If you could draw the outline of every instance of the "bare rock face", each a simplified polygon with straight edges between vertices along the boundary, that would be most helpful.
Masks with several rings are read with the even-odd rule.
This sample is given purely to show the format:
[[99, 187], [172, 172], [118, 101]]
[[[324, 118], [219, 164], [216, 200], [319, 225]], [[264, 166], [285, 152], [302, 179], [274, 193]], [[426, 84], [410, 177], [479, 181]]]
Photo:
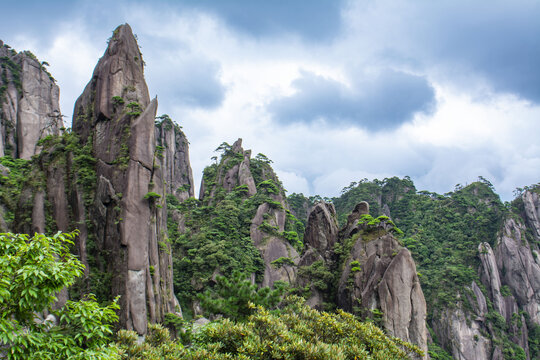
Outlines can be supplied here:
[[332, 250], [338, 238], [338, 233], [339, 229], [337, 219], [336, 212], [333, 204], [321, 202], [314, 207], [309, 216], [304, 238], [304, 242], [306, 246], [316, 249], [323, 257], [327, 258]]
[[495, 250], [495, 255], [502, 282], [509, 287], [519, 306], [529, 314], [531, 320], [536, 324], [540, 324], [540, 266], [536, 263], [529, 245], [525, 238], [525, 227], [514, 219], [510, 218], [505, 220], [501, 235]]
[[540, 197], [537, 192], [532, 192], [527, 190], [523, 193], [522, 198], [524, 206], [525, 212], [525, 216], [528, 226], [531, 228], [533, 236], [536, 241], [540, 241]]
[[382, 325], [391, 335], [416, 344], [427, 353], [426, 304], [416, 271], [416, 267], [409, 251], [399, 245], [393, 235], [382, 231], [372, 239], [362, 235], [353, 237], [355, 240], [350, 257], [346, 262], [339, 284], [338, 295], [338, 305], [349, 311], [354, 311], [354, 307], [359, 305], [363, 312], [363, 316], [371, 316], [370, 311], [382, 311]]
[[[320, 202], [314, 206], [309, 215], [304, 238], [305, 251], [298, 264], [299, 269], [311, 266], [318, 261], [322, 262], [327, 267], [331, 267], [333, 263], [333, 248], [338, 239], [338, 234], [339, 230], [336, 213], [334, 205], [330, 203]], [[310, 306], [317, 309], [322, 310], [324, 298], [320, 290], [313, 284], [309, 276], [298, 276], [297, 281], [297, 285], [302, 288], [309, 285], [311, 294], [306, 303]]]
[[[321, 202], [315, 206], [310, 215], [304, 238], [306, 247], [298, 266], [301, 270], [302, 275], [298, 277], [297, 283], [301, 288], [311, 284], [311, 295], [307, 302], [311, 307], [322, 308], [324, 294], [312, 285], [309, 271], [306, 276], [303, 268], [318, 262], [331, 273], [339, 273], [337, 289], [329, 289], [337, 293], [329, 295], [336, 298], [338, 306], [347, 311], [356, 313], [365, 318], [374, 318], [390, 335], [418, 345], [425, 353], [427, 358], [427, 344], [428, 336], [426, 324], [426, 304], [417, 273], [415, 264], [409, 251], [401, 246], [393, 234], [394, 226], [392, 222], [382, 219], [374, 226], [368, 224], [362, 216], [369, 214], [369, 205], [366, 201], [359, 203], [348, 217], [347, 224], [339, 231], [334, 205]], [[340, 251], [335, 251], [338, 243]]]
[[496, 310], [506, 319], [508, 319], [508, 315], [506, 311], [505, 302], [503, 297], [501, 294], [501, 283], [499, 271], [497, 265], [496, 259], [491, 247], [488, 243], [481, 243], [479, 246], [479, 255], [482, 264], [480, 271], [481, 280], [484, 285], [490, 292], [489, 296], [491, 299]]
[[157, 158], [159, 162], [163, 180], [168, 194], [172, 194], [181, 201], [185, 200], [190, 197], [194, 197], [194, 187], [192, 171], [189, 159], [189, 151], [187, 138], [178, 125], [174, 124], [169, 117], [164, 115], [162, 121], [156, 125], [156, 142], [158, 146], [156, 150]]
[[462, 308], [459, 306], [453, 310], [448, 308], [441, 311], [434, 316], [433, 329], [436, 332], [441, 343], [446, 349], [451, 349], [451, 353], [454, 359], [461, 360], [494, 360], [498, 359], [502, 360], [502, 354], [499, 349], [493, 349], [490, 340], [483, 335], [483, 326], [482, 322], [475, 319], [471, 320], [466, 318], [465, 313]]
[[358, 225], [358, 221], [362, 215], [369, 215], [369, 204], [365, 201], [361, 201], [363, 202], [358, 203], [348, 217], [346, 226], [340, 230], [340, 238], [344, 238], [351, 237], [355, 233], [359, 231]]
[[28, 51], [18, 53], [0, 41], [0, 156], [10, 153], [15, 158], [29, 159], [40, 151], [37, 142], [48, 135], [58, 135], [63, 127], [63, 123], [59, 105], [59, 89], [51, 75], [45, 69], [46, 63], [41, 63]]
[[[538, 280], [540, 280], [540, 273], [524, 235], [525, 228], [520, 222], [513, 218], [507, 218], [503, 223], [502, 229], [494, 251], [488, 243], [481, 243], [478, 248], [480, 261], [479, 276], [495, 312], [506, 325], [509, 339], [523, 349], [526, 357], [529, 358], [528, 330], [524, 316], [520, 313], [521, 309], [528, 313], [531, 320], [536, 322], [538, 318]], [[470, 287], [458, 297], [465, 297], [472, 308], [465, 309], [461, 300], [456, 308], [440, 310], [438, 314], [433, 318], [433, 330], [443, 346], [449, 350], [455, 359], [483, 359], [488, 360], [503, 359], [503, 348], [490, 339], [495, 335], [489, 321], [494, 315], [488, 311], [487, 299], [474, 281]]]
[[289, 283], [294, 283], [296, 278], [296, 268], [290, 264], [284, 264], [281, 266], [275, 266], [272, 262], [281, 258], [288, 258], [296, 265], [299, 260], [298, 252], [285, 240], [274, 233], [270, 233], [261, 228], [264, 221], [272, 227], [276, 229], [276, 232], [281, 233], [284, 231], [285, 219], [285, 210], [272, 208], [266, 203], [260, 205], [252, 221], [250, 229], [250, 235], [255, 245], [260, 251], [265, 264], [264, 277], [261, 285], [271, 287], [277, 281], [285, 281]]
[[[165, 197], [169, 186], [176, 186], [182, 177], [180, 173], [190, 167], [175, 163], [177, 154], [176, 134], [165, 131], [156, 131], [155, 120], [157, 100], [150, 100], [146, 83], [144, 79], [142, 56], [129, 25], [125, 24], [118, 27], [114, 32], [107, 49], [95, 68], [93, 76], [76, 103], [74, 111], [73, 128], [84, 144], [90, 143], [96, 160], [96, 174], [98, 181], [93, 205], [89, 212], [89, 219], [96, 230], [96, 245], [101, 253], [107, 254], [107, 271], [114, 274], [111, 291], [113, 296], [121, 295], [120, 326], [146, 334], [148, 319], [152, 322], [161, 321], [167, 312], [174, 312], [177, 302], [173, 295], [172, 282], [172, 260], [167, 235]], [[180, 166], [165, 174], [158, 165], [161, 160]], [[156, 152], [156, 139], [160, 139], [170, 146], [165, 154]], [[182, 175], [190, 182], [190, 172]]]

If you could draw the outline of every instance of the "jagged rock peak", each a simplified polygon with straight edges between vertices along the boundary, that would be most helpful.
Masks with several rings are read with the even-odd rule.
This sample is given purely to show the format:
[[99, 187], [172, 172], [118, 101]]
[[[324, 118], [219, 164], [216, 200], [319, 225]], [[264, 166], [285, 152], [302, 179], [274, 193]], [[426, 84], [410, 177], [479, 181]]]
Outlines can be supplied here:
[[363, 215], [369, 214], [369, 203], [365, 201], [362, 201], [356, 205], [354, 209], [348, 217], [348, 224], [352, 224], [353, 222], [357, 220]]
[[382, 324], [389, 334], [410, 342], [414, 343], [427, 352], [426, 304], [417, 273], [416, 266], [409, 250], [401, 246], [393, 234], [394, 229], [391, 222], [383, 220], [373, 227], [359, 220], [362, 215], [367, 215], [370, 210], [366, 202], [360, 202], [348, 219], [348, 224], [339, 232], [339, 240], [341, 244], [352, 243], [352, 248], [338, 268], [342, 269], [337, 295], [338, 306], [348, 311], [353, 311], [356, 306], [360, 305], [363, 317], [371, 317], [374, 310], [380, 310], [382, 314]]
[[242, 147], [242, 139], [240, 138], [234, 142], [232, 146], [231, 151], [235, 153], [243, 153], [244, 151]]
[[160, 169], [162, 173], [162, 178], [168, 194], [173, 194], [178, 200], [183, 201], [190, 197], [194, 197], [194, 185], [192, 171], [189, 159], [189, 143], [184, 133], [179, 125], [175, 124], [168, 115], [163, 115], [157, 118], [162, 121], [156, 122], [156, 142], [158, 146], [156, 147], [157, 157], [160, 161]]
[[37, 144], [39, 140], [49, 135], [58, 135], [63, 127], [63, 123], [59, 105], [59, 89], [53, 77], [46, 69], [49, 63], [39, 61], [30, 51], [23, 51], [18, 53], [2, 42], [0, 46], [0, 157], [9, 154], [17, 158], [29, 159], [41, 151]]
[[[145, 335], [148, 322], [162, 321], [166, 312], [175, 312], [176, 304], [172, 287], [172, 260], [169, 248], [165, 249], [158, 244], [167, 244], [167, 215], [165, 203], [169, 188], [164, 186], [166, 181], [175, 184], [180, 171], [170, 174], [163, 174], [159, 162], [174, 163], [177, 149], [160, 154], [156, 152], [156, 143], [160, 138], [155, 123], [157, 107], [157, 98], [150, 101], [144, 75], [142, 57], [130, 26], [125, 24], [115, 29], [104, 54], [96, 66], [92, 78], [77, 101], [74, 110], [73, 128], [83, 143], [91, 144], [92, 156], [96, 158], [96, 176], [99, 181], [93, 204], [99, 211], [90, 211], [89, 220], [97, 230], [96, 241], [102, 247], [97, 250], [107, 255], [108, 271], [117, 275], [112, 280], [112, 296], [120, 295], [119, 325]], [[171, 137], [170, 145], [176, 145], [174, 134], [170, 133]], [[183, 155], [181, 161], [187, 162]]]
[[334, 204], [323, 202], [318, 202], [309, 215], [304, 238], [304, 242], [307, 246], [315, 248], [321, 253], [332, 250], [335, 243], [336, 243], [339, 229]]
[[[75, 105], [73, 124], [75, 130], [86, 135], [86, 129], [88, 121], [92, 127], [98, 119], [112, 119], [118, 116], [118, 110], [128, 108], [127, 112], [135, 113], [144, 111], [150, 102], [149, 92], [144, 77], [144, 63], [138, 45], [131, 28], [128, 24], [123, 24], [115, 29], [109, 41], [107, 49], [94, 70], [92, 79], [87, 86], [83, 94], [77, 101]], [[89, 104], [93, 104], [91, 108], [87, 108]]]
[[242, 147], [242, 139], [238, 138], [231, 146], [224, 142], [217, 150], [223, 150], [224, 152], [219, 165], [213, 189], [207, 188], [204, 175], [201, 183], [199, 199], [201, 200], [205, 199], [211, 201], [215, 197], [216, 185], [224, 188], [228, 193], [238, 186], [246, 185], [247, 189], [247, 195], [252, 197], [257, 191], [256, 184], [250, 169], [251, 159], [251, 150], [244, 150]]

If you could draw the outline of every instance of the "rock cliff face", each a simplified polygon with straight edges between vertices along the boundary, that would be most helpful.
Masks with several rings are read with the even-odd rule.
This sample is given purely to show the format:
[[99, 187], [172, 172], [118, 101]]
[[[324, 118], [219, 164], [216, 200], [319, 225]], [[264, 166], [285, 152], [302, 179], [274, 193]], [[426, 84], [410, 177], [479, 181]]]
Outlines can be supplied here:
[[514, 219], [507, 219], [504, 223], [495, 251], [495, 256], [500, 276], [502, 283], [510, 288], [512, 296], [516, 299], [512, 301], [511, 309], [506, 309], [500, 314], [509, 320], [512, 314], [511, 310], [517, 310], [515, 303], [528, 314], [531, 320], [536, 324], [540, 325], [540, 266], [536, 261], [532, 252], [529, 244], [525, 238], [525, 226]]
[[188, 141], [185, 135], [179, 126], [172, 121], [167, 115], [163, 115], [160, 122], [156, 124], [156, 152], [159, 163], [159, 168], [162, 175], [159, 177], [163, 180], [166, 194], [173, 194], [178, 200], [182, 201], [194, 196], [194, 187], [192, 171], [189, 159], [189, 154]]
[[193, 194], [191, 169], [188, 160], [187, 142], [184, 136], [169, 120], [161, 122], [156, 129], [155, 123], [157, 99], [150, 100], [143, 72], [143, 59], [130, 27], [126, 24], [116, 29], [103, 56], [97, 64], [92, 78], [75, 104], [73, 128], [83, 144], [91, 148], [96, 161], [95, 167], [97, 184], [87, 219], [95, 233], [95, 245], [104, 258], [104, 270], [115, 275], [112, 279], [112, 296], [121, 295], [120, 323], [124, 328], [136, 330], [140, 334], [146, 333], [147, 321], [154, 322], [163, 320], [165, 313], [178, 311], [172, 287], [172, 258], [167, 233], [167, 216], [165, 199], [168, 193], [182, 200]]
[[[334, 205], [324, 202], [317, 203], [309, 215], [304, 237], [304, 252], [298, 264], [298, 269], [306, 269], [314, 266], [315, 263], [320, 264], [330, 269], [334, 267], [335, 262], [334, 247], [338, 239], [338, 235], [339, 229]], [[323, 290], [328, 290], [315, 285], [312, 277], [310, 273], [298, 275], [297, 285], [302, 288], [309, 287], [310, 295], [306, 303], [310, 306], [320, 310], [324, 310], [324, 305], [325, 295]]]
[[414, 263], [409, 251], [401, 246], [392, 234], [394, 226], [389, 220], [378, 220], [375, 226], [364, 221], [364, 216], [369, 216], [369, 206], [365, 201], [356, 206], [353, 212], [349, 215], [347, 225], [338, 233], [337, 217], [332, 204], [318, 203], [310, 214], [304, 238], [307, 247], [299, 263], [300, 273], [308, 275], [299, 277], [298, 284], [303, 287], [310, 283], [311, 296], [307, 303], [315, 307], [322, 307], [323, 295], [309, 276], [315, 274], [311, 271], [304, 271], [301, 267], [312, 267], [318, 261], [330, 272], [337, 272], [339, 278], [335, 296], [339, 307], [351, 312], [355, 312], [364, 317], [376, 318], [389, 334], [416, 344], [427, 353], [426, 305]]
[[[224, 194], [228, 193], [240, 187], [244, 189], [246, 199], [257, 194], [268, 197], [257, 208], [250, 226], [250, 236], [256, 248], [260, 251], [264, 264], [264, 274], [261, 286], [272, 286], [276, 280], [292, 283], [296, 280], [296, 269], [294, 265], [298, 263], [299, 259], [297, 251], [285, 237], [286, 227], [288, 220], [288, 206], [285, 195], [280, 182], [269, 164], [258, 160], [256, 169], [251, 162], [251, 151], [242, 149], [242, 139], [238, 139], [230, 148], [225, 149], [225, 153], [218, 167], [215, 176], [210, 179], [203, 177], [199, 199], [209, 204], [214, 204], [222, 198]], [[281, 258], [288, 260], [278, 265], [273, 262]], [[257, 171], [258, 180], [256, 182], [252, 169]]]
[[[530, 359], [527, 322], [538, 325], [540, 302], [539, 292], [540, 268], [535, 260], [529, 244], [524, 237], [526, 229], [519, 219], [510, 217], [504, 220], [494, 251], [488, 243], [481, 243], [478, 248], [481, 264], [479, 268], [480, 280], [485, 290], [485, 294], [474, 281], [461, 295], [465, 302], [460, 302], [457, 308], [440, 310], [434, 318], [433, 329], [437, 337], [445, 347], [449, 349], [455, 359], [487, 359], [495, 360], [508, 358], [509, 343], [499, 345], [491, 339], [498, 336], [496, 327], [505, 328], [511, 342], [521, 348], [525, 357]], [[466, 310], [463, 304], [471, 305]], [[515, 351], [522, 351], [516, 348]]]
[[37, 141], [48, 135], [58, 135], [63, 125], [59, 104], [59, 89], [51, 75], [45, 69], [46, 63], [40, 63], [33, 54], [28, 51], [18, 53], [0, 41], [0, 157], [9, 154], [16, 158], [29, 159], [39, 152]]
[[[523, 193], [522, 198], [523, 203], [524, 207], [524, 217], [528, 226], [531, 230], [533, 236], [536, 242], [540, 242], [540, 196], [537, 192], [533, 192], [528, 190]], [[538, 252], [538, 247], [534, 250]]]

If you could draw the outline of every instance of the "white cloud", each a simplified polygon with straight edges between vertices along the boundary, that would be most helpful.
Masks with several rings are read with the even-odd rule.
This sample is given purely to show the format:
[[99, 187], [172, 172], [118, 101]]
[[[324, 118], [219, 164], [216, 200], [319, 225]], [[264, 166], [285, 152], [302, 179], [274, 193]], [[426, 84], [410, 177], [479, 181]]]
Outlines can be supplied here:
[[[151, 94], [157, 94], [160, 101], [159, 113], [167, 113], [182, 126], [191, 144], [190, 153], [196, 184], [199, 184], [203, 168], [209, 164], [214, 149], [223, 141], [231, 143], [242, 136], [245, 147], [265, 154], [274, 161], [274, 167], [288, 191], [333, 196], [352, 181], [367, 178], [410, 175], [419, 189], [442, 192], [451, 191], [455, 184], [474, 181], [479, 174], [488, 178], [505, 199], [510, 199], [513, 188], [540, 181], [540, 149], [537, 130], [540, 108], [514, 95], [494, 91], [484, 74], [473, 73], [464, 60], [452, 71], [446, 58], [437, 63], [433, 50], [422, 48], [421, 35], [414, 32], [424, 28], [406, 22], [419, 13], [419, 6], [403, 2], [351, 2], [344, 14], [344, 29], [339, 38], [322, 43], [310, 42], [293, 34], [257, 38], [230, 28], [218, 16], [183, 8], [180, 13], [175, 7], [134, 4], [117, 7], [117, 18], [109, 13], [106, 21], [129, 22], [139, 39], [147, 66], [146, 73]], [[337, 126], [322, 119], [312, 124], [290, 124], [274, 121], [266, 107], [276, 98], [293, 94], [295, 90], [291, 85], [304, 70], [346, 85], [354, 84], [358, 74], [374, 74], [386, 68], [424, 76], [436, 90], [436, 108], [431, 114], [416, 114], [413, 120], [395, 129], [373, 133], [348, 125]], [[106, 38], [112, 29], [99, 29], [82, 15], [74, 20], [60, 22], [52, 42], [43, 44], [25, 36], [22, 28], [13, 47], [35, 49], [36, 55], [51, 64], [50, 70], [62, 89], [62, 111], [70, 115], [75, 100], [90, 79], [92, 70], [105, 47]], [[221, 86], [223, 99], [212, 107], [193, 106], [178, 97], [177, 89], [194, 89], [188, 81], [204, 81], [206, 72], [214, 88], [195, 88], [208, 95]], [[421, 13], [428, 14], [430, 6]]]

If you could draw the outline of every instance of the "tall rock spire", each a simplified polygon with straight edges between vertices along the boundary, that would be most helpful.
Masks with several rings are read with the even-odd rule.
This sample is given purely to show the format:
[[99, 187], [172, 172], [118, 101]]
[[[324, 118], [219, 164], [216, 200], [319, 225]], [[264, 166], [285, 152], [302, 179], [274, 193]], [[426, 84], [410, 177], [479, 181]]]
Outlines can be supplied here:
[[174, 312], [177, 304], [172, 287], [172, 260], [167, 239], [165, 193], [161, 171], [156, 171], [156, 136], [155, 119], [157, 108], [157, 99], [150, 101], [144, 75], [143, 59], [135, 38], [129, 25], [125, 24], [115, 29], [106, 51], [96, 66], [91, 80], [76, 103], [74, 111], [73, 128], [83, 143], [90, 143], [96, 160], [96, 173], [98, 181], [95, 191], [94, 203], [89, 215], [96, 237], [96, 246], [104, 258], [103, 270], [114, 274], [112, 282], [112, 296], [121, 295], [120, 325], [142, 334], [146, 333], [148, 319], [153, 322], [162, 320], [166, 312]]
[[18, 53], [0, 40], [0, 157], [9, 154], [16, 158], [29, 159], [39, 152], [38, 141], [48, 135], [58, 135], [63, 125], [59, 104], [59, 88], [52, 77], [46, 70], [46, 63], [38, 61], [36, 57], [29, 51], [25, 51]]

